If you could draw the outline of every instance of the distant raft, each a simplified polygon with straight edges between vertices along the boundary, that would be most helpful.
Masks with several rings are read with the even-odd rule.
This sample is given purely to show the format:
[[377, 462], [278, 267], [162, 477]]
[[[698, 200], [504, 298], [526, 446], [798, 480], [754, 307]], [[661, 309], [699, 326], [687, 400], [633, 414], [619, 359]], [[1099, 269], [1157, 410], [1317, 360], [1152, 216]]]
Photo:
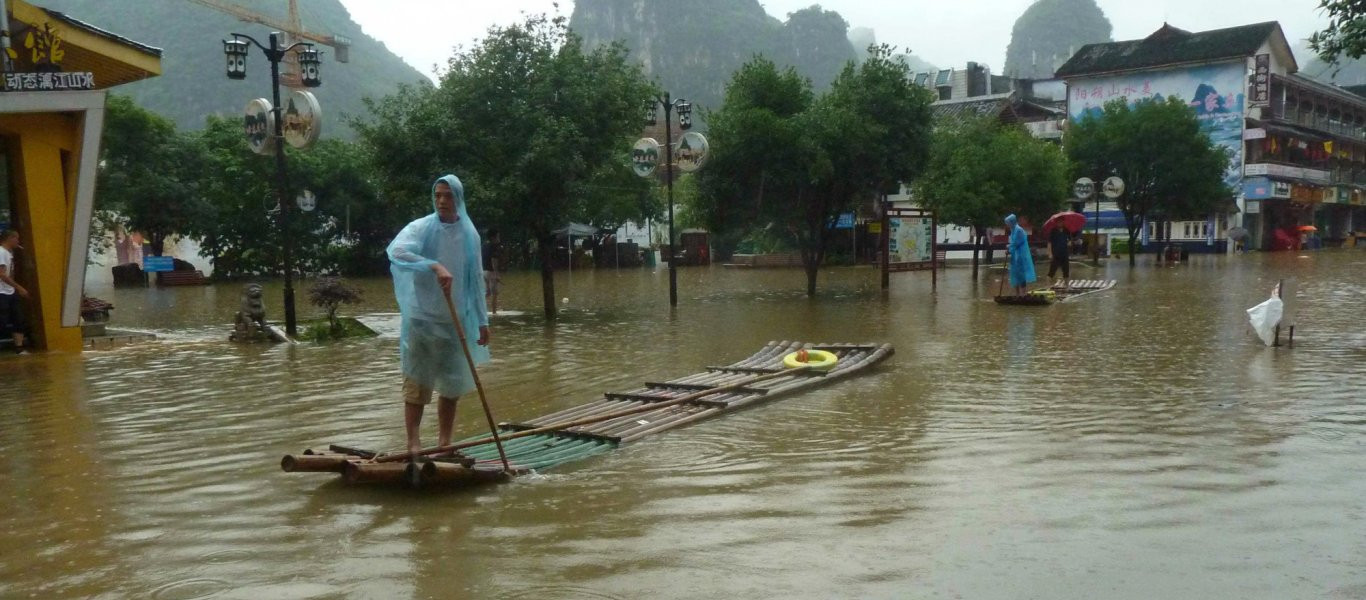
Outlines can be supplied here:
[[[486, 434], [454, 443], [464, 455], [407, 460], [406, 454], [383, 456], [373, 451], [338, 445], [283, 457], [280, 467], [287, 472], [338, 472], [348, 484], [379, 483], [420, 487], [497, 482], [608, 452], [624, 444], [736, 410], [769, 402], [779, 397], [819, 387], [866, 370], [894, 354], [891, 344], [815, 344], [783, 341], [770, 343], [749, 358], [724, 366], [710, 366], [703, 372], [662, 382], [648, 382], [628, 392], [606, 393], [598, 400], [523, 422], [499, 424], [500, 435], [511, 469], [504, 472], [496, 447]], [[800, 350], [827, 352], [836, 358], [834, 366], [824, 371], [812, 365], [784, 366], [784, 357]]]
[[1116, 285], [1116, 280], [1073, 280], [1067, 285], [1059, 283], [1047, 288], [1037, 289], [1023, 295], [1013, 295], [997, 296], [993, 299], [997, 304], [1009, 305], [1046, 306], [1054, 303], [1072, 300], [1086, 295], [1111, 289]]

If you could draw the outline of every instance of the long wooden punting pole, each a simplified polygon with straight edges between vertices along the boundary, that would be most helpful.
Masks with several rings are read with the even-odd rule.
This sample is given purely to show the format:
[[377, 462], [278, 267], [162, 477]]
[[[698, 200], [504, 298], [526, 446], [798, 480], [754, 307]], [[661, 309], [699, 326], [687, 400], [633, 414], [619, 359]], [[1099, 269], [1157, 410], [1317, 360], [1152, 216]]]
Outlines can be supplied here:
[[[462, 349], [472, 376], [490, 428], [492, 438], [497, 448], [504, 470], [510, 472], [511, 468], [498, 433], [496, 424], [475, 366], [470, 349], [459, 318], [452, 301], [449, 291], [443, 294], [457, 332]], [[419, 455], [426, 455], [431, 453], [424, 451]]]
[[[696, 392], [658, 403], [652, 403], [611, 413], [570, 421], [557, 423], [502, 436], [501, 440], [510, 440], [614, 419], [635, 414], [652, 411], [699, 399], [705, 396], [733, 390], [757, 382], [791, 375], [811, 370], [811, 366], [802, 366], [783, 371], [756, 376], [706, 390]], [[500, 439], [495, 432], [493, 437], [419, 450], [415, 455], [419, 456], [443, 453], [485, 444]], [[396, 462], [405, 460], [414, 453], [395, 453], [374, 458], [374, 462]]]

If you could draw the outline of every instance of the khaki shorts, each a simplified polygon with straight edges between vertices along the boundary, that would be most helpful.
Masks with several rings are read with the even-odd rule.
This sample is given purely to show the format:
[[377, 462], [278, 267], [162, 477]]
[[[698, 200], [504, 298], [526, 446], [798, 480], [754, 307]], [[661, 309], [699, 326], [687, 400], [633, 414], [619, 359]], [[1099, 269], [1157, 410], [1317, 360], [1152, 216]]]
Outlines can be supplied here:
[[495, 271], [486, 271], [484, 273], [484, 278], [486, 289], [486, 294], [492, 296], [496, 295], [499, 293], [501, 285], [501, 276]]
[[[409, 378], [405, 377], [402, 386], [402, 394], [404, 402], [408, 404], [425, 405], [432, 403], [433, 389], [422, 387]], [[450, 400], [454, 401], [458, 398], [449, 398]]]

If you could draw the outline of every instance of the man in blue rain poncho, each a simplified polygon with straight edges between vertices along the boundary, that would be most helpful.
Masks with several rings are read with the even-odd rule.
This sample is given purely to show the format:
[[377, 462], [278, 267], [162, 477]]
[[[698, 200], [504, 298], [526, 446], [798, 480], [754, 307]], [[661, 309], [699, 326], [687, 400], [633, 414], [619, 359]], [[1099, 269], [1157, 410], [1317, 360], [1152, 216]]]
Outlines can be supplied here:
[[1024, 295], [1028, 284], [1034, 282], [1036, 278], [1032, 255], [1028, 245], [1028, 236], [1022, 227], [1018, 225], [1016, 215], [1010, 214], [1004, 219], [1009, 231], [1009, 239], [1008, 246], [1010, 283], [1016, 295]]
[[480, 238], [466, 210], [463, 186], [455, 175], [444, 175], [433, 184], [435, 212], [409, 223], [387, 248], [401, 319], [400, 358], [404, 379], [405, 425], [409, 453], [421, 450], [419, 429], [424, 411], [434, 392], [440, 397], [438, 409], [438, 446], [450, 444], [457, 397], [476, 388], [445, 299], [449, 293], [466, 334], [477, 324], [478, 330], [477, 344], [467, 347], [475, 364], [489, 361], [488, 343], [490, 336], [485, 305]]

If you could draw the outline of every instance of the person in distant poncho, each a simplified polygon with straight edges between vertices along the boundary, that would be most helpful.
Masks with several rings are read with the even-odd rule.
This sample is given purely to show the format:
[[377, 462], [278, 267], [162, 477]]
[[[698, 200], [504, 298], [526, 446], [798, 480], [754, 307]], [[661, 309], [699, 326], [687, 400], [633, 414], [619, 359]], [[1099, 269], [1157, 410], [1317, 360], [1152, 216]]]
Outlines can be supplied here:
[[473, 327], [478, 326], [477, 344], [467, 348], [475, 364], [487, 362], [490, 335], [485, 305], [480, 238], [466, 210], [463, 186], [455, 175], [445, 175], [434, 183], [432, 192], [435, 212], [409, 223], [387, 248], [397, 299], [401, 313], [400, 362], [404, 378], [405, 425], [409, 453], [420, 450], [420, 425], [424, 411], [434, 391], [440, 398], [438, 409], [438, 446], [450, 445], [457, 398], [476, 388], [444, 296], [450, 294], [468, 340]]
[[1028, 236], [1018, 224], [1016, 215], [1010, 214], [1004, 219], [1009, 231], [1009, 239], [1008, 246], [1010, 283], [1017, 296], [1025, 295], [1028, 284], [1036, 280], [1033, 258], [1028, 245]]

